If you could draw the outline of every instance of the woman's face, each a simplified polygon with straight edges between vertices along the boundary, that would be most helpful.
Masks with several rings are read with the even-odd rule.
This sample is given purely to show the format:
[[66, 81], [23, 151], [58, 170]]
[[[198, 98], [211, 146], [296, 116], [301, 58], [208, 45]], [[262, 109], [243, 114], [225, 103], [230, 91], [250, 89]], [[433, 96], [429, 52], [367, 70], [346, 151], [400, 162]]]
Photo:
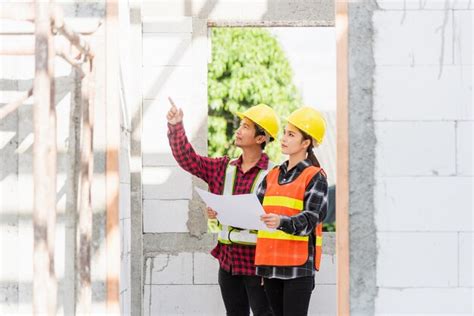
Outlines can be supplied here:
[[284, 130], [284, 132], [280, 142], [281, 142], [281, 149], [283, 154], [290, 155], [298, 153], [302, 151], [305, 152], [309, 144], [309, 140], [303, 140], [303, 135], [300, 130], [293, 125], [288, 123]]

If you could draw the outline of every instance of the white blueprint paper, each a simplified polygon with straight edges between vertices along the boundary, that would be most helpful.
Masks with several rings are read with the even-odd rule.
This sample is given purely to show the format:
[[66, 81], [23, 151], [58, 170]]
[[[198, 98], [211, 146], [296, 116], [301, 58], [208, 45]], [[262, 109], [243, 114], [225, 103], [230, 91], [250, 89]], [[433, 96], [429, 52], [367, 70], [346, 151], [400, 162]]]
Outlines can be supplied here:
[[269, 229], [260, 219], [261, 215], [265, 214], [263, 208], [255, 194], [227, 195], [217, 195], [203, 190], [196, 187], [196, 191], [207, 205], [218, 213], [217, 217], [220, 223], [236, 227], [248, 229], [265, 230], [273, 231], [273, 229]]

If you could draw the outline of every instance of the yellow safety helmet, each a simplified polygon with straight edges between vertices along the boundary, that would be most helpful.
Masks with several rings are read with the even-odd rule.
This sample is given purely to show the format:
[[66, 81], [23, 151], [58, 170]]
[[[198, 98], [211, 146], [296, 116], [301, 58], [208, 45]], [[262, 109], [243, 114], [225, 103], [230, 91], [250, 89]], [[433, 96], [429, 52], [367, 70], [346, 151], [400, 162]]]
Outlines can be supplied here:
[[325, 133], [326, 127], [326, 123], [321, 113], [313, 108], [307, 107], [301, 107], [290, 114], [287, 120], [290, 123], [313, 138], [318, 144], [322, 143]]
[[279, 120], [275, 112], [272, 108], [267, 105], [263, 104], [259, 104], [249, 108], [245, 111], [236, 113], [241, 119], [246, 118], [250, 120], [264, 129], [272, 138], [276, 139], [278, 133], [279, 127]]

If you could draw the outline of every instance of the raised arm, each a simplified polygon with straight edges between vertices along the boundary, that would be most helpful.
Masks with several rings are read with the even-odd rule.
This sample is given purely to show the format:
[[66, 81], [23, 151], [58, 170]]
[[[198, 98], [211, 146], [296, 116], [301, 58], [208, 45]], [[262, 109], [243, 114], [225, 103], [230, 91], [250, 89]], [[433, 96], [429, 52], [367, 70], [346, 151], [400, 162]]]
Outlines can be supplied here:
[[170, 146], [174, 157], [180, 166], [182, 168], [192, 174], [202, 179], [208, 183], [210, 179], [215, 176], [217, 170], [222, 170], [230, 159], [227, 157], [211, 158], [198, 155], [188, 140], [182, 123], [184, 115], [182, 109], [178, 109], [172, 99], [169, 98], [171, 105], [170, 109], [167, 114], [168, 128], [168, 137]]

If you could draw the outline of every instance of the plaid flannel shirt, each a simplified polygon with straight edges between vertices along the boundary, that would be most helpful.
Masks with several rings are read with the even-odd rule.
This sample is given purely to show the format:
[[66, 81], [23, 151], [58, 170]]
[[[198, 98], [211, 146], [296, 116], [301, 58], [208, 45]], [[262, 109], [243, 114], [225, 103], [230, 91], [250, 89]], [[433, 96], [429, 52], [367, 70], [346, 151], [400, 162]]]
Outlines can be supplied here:
[[[226, 169], [227, 165], [231, 159], [228, 156], [215, 158], [204, 157], [197, 154], [188, 140], [182, 122], [174, 125], [168, 124], [168, 135], [169, 141], [173, 155], [178, 163], [183, 169], [205, 181], [209, 187], [209, 191], [216, 194], [222, 194]], [[255, 246], [241, 245], [237, 244], [227, 245], [218, 243], [211, 253], [219, 262], [221, 268], [235, 275], [255, 275], [255, 267], [254, 263], [255, 255]], [[252, 184], [259, 171], [268, 167], [269, 159], [267, 155], [263, 153], [259, 161], [251, 169], [244, 173], [241, 168], [242, 162], [242, 157], [229, 163], [237, 165], [237, 174], [235, 179], [234, 190], [233, 194], [243, 194], [250, 193]]]

